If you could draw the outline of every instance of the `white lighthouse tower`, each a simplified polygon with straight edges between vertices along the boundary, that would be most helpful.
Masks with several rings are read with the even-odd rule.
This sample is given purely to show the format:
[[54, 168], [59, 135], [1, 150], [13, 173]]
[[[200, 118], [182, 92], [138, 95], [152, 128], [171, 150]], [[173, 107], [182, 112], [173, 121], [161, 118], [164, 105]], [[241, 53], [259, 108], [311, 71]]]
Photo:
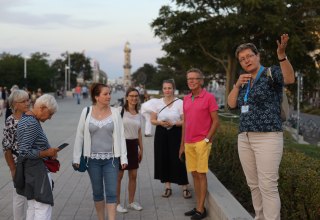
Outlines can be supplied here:
[[126, 42], [124, 49], [124, 56], [125, 54], [124, 61], [124, 66], [123, 64], [124, 71], [123, 84], [125, 88], [126, 89], [131, 86], [131, 55], [131, 51], [129, 42]]

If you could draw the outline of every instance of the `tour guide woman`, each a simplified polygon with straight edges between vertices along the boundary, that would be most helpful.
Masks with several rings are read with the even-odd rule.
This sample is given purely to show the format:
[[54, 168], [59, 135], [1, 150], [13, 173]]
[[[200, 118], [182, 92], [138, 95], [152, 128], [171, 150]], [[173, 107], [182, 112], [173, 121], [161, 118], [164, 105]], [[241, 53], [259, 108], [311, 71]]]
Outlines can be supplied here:
[[251, 191], [253, 204], [255, 212], [255, 219], [280, 219], [280, 212], [281, 204], [278, 190], [279, 166], [283, 151], [283, 137], [281, 116], [281, 105], [283, 85], [294, 83], [294, 71], [285, 53], [285, 49], [289, 38], [287, 34], [282, 34], [280, 42], [277, 40], [277, 55], [280, 66], [271, 66], [271, 72], [260, 64], [260, 55], [255, 45], [251, 43], [241, 44], [236, 50], [235, 54], [244, 72], [239, 77], [228, 97], [228, 104], [230, 108], [241, 108], [238, 142], [238, 150], [241, 163], [246, 177], [247, 183]]
[[[83, 148], [83, 155], [89, 158], [88, 163], [88, 171], [92, 186], [93, 196], [98, 219], [103, 220], [105, 219], [105, 202], [107, 208], [109, 220], [115, 220], [117, 199], [117, 181], [119, 169], [119, 156], [120, 158], [122, 170], [128, 165], [123, 123], [119, 112], [117, 108], [110, 107], [111, 93], [111, 89], [105, 84], [98, 83], [91, 86], [91, 96], [93, 105], [89, 109], [88, 115], [87, 113], [87, 107], [84, 108], [81, 114], [77, 130], [74, 147], [73, 160], [74, 165], [79, 167], [81, 153]], [[106, 200], [104, 200], [104, 195], [106, 196]]]

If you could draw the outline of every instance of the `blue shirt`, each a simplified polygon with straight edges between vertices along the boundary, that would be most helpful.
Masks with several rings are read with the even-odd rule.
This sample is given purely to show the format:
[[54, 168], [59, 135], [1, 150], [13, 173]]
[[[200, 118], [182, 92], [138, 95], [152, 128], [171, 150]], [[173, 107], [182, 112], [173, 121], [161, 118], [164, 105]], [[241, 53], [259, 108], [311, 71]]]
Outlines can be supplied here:
[[[282, 94], [283, 84], [283, 78], [281, 70], [279, 66], [271, 66], [272, 79], [270, 76], [267, 76], [267, 68], [265, 68], [260, 77], [254, 84], [250, 90], [248, 98], [246, 105], [249, 105], [249, 111], [245, 113], [240, 113], [240, 118], [239, 133], [244, 132], [269, 132], [282, 131], [281, 108]], [[240, 89], [237, 101], [238, 108], [242, 109], [241, 106], [245, 105], [244, 100], [248, 84], [247, 84], [240, 88]]]

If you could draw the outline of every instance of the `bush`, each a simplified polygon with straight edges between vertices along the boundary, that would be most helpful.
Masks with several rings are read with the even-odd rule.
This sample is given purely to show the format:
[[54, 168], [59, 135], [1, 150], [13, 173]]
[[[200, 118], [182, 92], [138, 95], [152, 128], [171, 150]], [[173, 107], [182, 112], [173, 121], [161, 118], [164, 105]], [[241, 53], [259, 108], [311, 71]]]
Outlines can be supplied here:
[[234, 123], [227, 122], [223, 122], [220, 127], [215, 136], [212, 147], [209, 163], [210, 170], [213, 172], [222, 183], [249, 212], [253, 212], [253, 210], [250, 191], [246, 183], [246, 181], [241, 165], [238, 154], [237, 145], [237, 141], [238, 129]]
[[[285, 148], [279, 172], [279, 191], [281, 199], [281, 219], [320, 219], [320, 160], [305, 155], [305, 154], [292, 149]], [[254, 213], [252, 205], [250, 190], [246, 182], [239, 158], [237, 148], [237, 135], [238, 130], [237, 125], [229, 122], [222, 122], [220, 127], [214, 139], [209, 163], [210, 169], [224, 185], [250, 213]]]
[[280, 167], [279, 176], [280, 174], [279, 189], [282, 205], [282, 219], [320, 219], [320, 161], [307, 156], [302, 153], [286, 149], [284, 153]]

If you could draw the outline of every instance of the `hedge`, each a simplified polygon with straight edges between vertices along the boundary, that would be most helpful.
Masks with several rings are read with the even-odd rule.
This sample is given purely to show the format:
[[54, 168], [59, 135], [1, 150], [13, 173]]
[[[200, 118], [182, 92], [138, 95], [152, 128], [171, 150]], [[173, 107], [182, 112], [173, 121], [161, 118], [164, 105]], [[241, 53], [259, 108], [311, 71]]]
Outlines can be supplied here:
[[[309, 157], [302, 153], [285, 147], [283, 157], [280, 165], [279, 176], [279, 191], [281, 199], [281, 219], [320, 219], [320, 160]], [[213, 142], [209, 163], [210, 169], [224, 185], [250, 213], [254, 213], [251, 198], [249, 187], [247, 186], [245, 178], [240, 162], [237, 149], [237, 137], [238, 127], [233, 123], [227, 122], [223, 122], [218, 130]]]

